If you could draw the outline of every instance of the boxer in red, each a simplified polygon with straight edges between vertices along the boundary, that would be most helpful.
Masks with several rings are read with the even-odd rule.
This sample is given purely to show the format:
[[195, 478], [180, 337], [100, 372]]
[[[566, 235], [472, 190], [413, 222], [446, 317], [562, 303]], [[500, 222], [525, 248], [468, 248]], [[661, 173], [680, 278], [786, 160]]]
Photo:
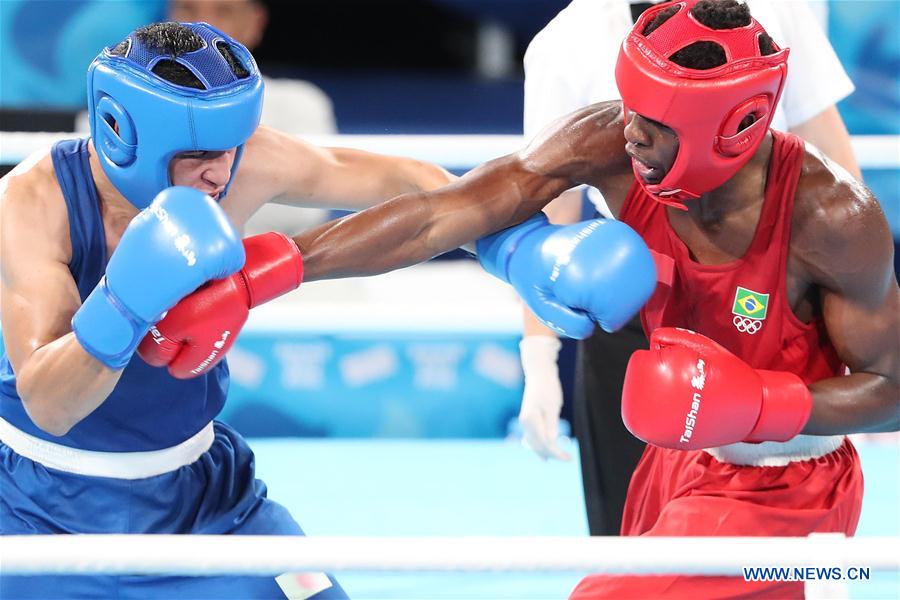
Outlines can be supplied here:
[[[637, 180], [617, 216], [640, 233], [651, 249], [673, 259], [673, 279], [660, 287], [640, 313], [651, 349], [637, 351], [630, 360], [623, 389], [622, 415], [628, 430], [649, 443], [629, 486], [622, 527], [623, 535], [676, 536], [795, 536], [818, 532], [855, 533], [864, 486], [857, 453], [845, 436], [800, 435], [832, 432], [813, 423], [856, 387], [871, 385], [871, 397], [855, 392], [861, 420], [878, 412], [896, 423], [897, 404], [884, 394], [896, 393], [897, 344], [875, 333], [853, 376], [844, 378], [845, 364], [835, 346], [848, 336], [858, 338], [865, 333], [840, 331], [841, 311], [870, 315], [896, 333], [896, 318], [882, 312], [897, 307], [896, 282], [887, 268], [888, 246], [858, 247], [847, 254], [814, 251], [824, 243], [847, 243], [838, 230], [854, 207], [815, 194], [822, 182], [822, 168], [811, 163], [800, 138], [766, 130], [785, 77], [788, 50], [778, 50], [755, 21], [727, 30], [703, 23], [705, 4], [691, 12], [691, 2], [648, 10], [623, 43], [615, 74], [626, 110], [635, 114], [625, 133]], [[660, 598], [803, 597], [802, 582], [745, 582], [738, 578], [671, 576], [641, 577], [588, 576], [578, 585], [571, 598]], [[690, 44], [716, 44], [725, 50], [726, 62], [703, 71], [681, 69], [678, 56]], [[894, 376], [894, 386], [878, 389], [876, 372]], [[867, 279], [880, 294], [860, 293]], [[669, 149], [677, 152], [673, 163], [666, 158]]]
[[[616, 74], [623, 102], [604, 102], [580, 109], [551, 125], [520, 152], [488, 162], [438, 191], [401, 196], [384, 204], [297, 236], [285, 251], [303, 257], [306, 280], [375, 274], [418, 262], [528, 218], [564, 190], [582, 183], [597, 187], [619, 219], [637, 231], [656, 254], [659, 284], [641, 314], [652, 348], [633, 355], [624, 386], [623, 417], [630, 430], [650, 444], [631, 481], [622, 534], [660, 536], [804, 536], [814, 532], [855, 533], [864, 485], [859, 459], [846, 433], [897, 430], [900, 425], [900, 292], [894, 272], [892, 235], [877, 201], [862, 184], [797, 137], [768, 129], [786, 74], [788, 49], [781, 49], [736, 0], [686, 0], [652, 7], [640, 18], [622, 46]], [[801, 597], [801, 582], [748, 583], [736, 578], [670, 576], [586, 577], [573, 592], [572, 598], [747, 597]], [[620, 288], [596, 282], [582, 285], [582, 309], [594, 295], [615, 299]], [[617, 260], [615, 252], [594, 251], [594, 264], [576, 266], [578, 274], [600, 271]], [[188, 297], [179, 306], [202, 305], [202, 296]], [[517, 228], [536, 228], [534, 219]]]

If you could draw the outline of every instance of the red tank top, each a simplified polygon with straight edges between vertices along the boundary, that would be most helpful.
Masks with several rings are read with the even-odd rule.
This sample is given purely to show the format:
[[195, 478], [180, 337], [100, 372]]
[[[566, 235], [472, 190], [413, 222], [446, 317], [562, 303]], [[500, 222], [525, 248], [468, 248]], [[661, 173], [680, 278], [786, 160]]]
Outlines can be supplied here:
[[774, 138], [763, 205], [753, 240], [742, 258], [728, 263], [713, 265], [700, 264], [691, 258], [688, 249], [669, 224], [665, 205], [655, 201], [635, 182], [628, 194], [619, 219], [638, 231], [651, 249], [675, 260], [671, 287], [661, 284], [640, 313], [646, 334], [660, 327], [680, 327], [695, 331], [713, 339], [755, 368], [791, 372], [798, 375], [807, 383], [842, 374], [844, 369], [819, 317], [807, 324], [800, 321], [793, 312], [786, 291], [786, 274], [795, 194], [804, 157], [804, 142], [796, 136], [773, 131]]

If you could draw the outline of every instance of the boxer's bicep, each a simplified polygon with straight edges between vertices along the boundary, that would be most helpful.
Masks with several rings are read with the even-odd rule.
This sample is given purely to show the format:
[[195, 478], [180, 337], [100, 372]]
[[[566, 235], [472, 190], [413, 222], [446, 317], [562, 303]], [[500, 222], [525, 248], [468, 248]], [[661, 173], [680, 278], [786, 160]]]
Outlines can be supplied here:
[[16, 227], [4, 217], [2, 251], [0, 255], [0, 269], [2, 273], [2, 284], [0, 288], [0, 320], [3, 324], [3, 338], [7, 352], [14, 369], [18, 372], [24, 367], [24, 363], [38, 350], [71, 332], [70, 320], [81, 303], [77, 288], [67, 265], [57, 259], [54, 246], [57, 242], [48, 239], [42, 232]]
[[842, 269], [835, 269], [839, 273], [822, 289], [822, 302], [824, 322], [829, 335], [841, 359], [855, 372], [868, 372], [883, 375], [897, 379], [900, 374], [900, 292], [893, 270], [892, 253], [889, 248], [878, 248], [877, 240], [871, 240], [871, 244], [867, 245], [870, 255], [865, 265], [860, 265], [858, 271], [851, 273]]
[[900, 295], [896, 281], [891, 273], [891, 287], [887, 289], [882, 285], [872, 285], [868, 287], [869, 298], [861, 298], [854, 292], [849, 293], [826, 290], [822, 293], [825, 325], [829, 336], [841, 359], [850, 369], [850, 376], [829, 378], [810, 385], [814, 400], [812, 416], [805, 432], [816, 434], [893, 431], [900, 428], [900, 328]]
[[840, 219], [832, 226], [842, 231], [842, 235], [826, 235], [816, 259], [820, 266], [815, 271], [815, 281], [819, 286], [825, 329], [840, 358], [850, 368], [850, 376], [829, 378], [810, 385], [814, 401], [813, 412], [805, 433], [822, 434], [895, 430], [900, 426], [900, 293], [893, 267], [893, 244], [889, 228], [881, 212], [863, 204], [855, 207], [862, 211], [856, 218]]
[[813, 276], [821, 291], [823, 318], [830, 337], [843, 361], [853, 370], [875, 371], [896, 376], [900, 352], [900, 295], [893, 265], [894, 244], [891, 232], [884, 215], [874, 197], [867, 194], [834, 203], [827, 217], [827, 225], [815, 232], [818, 249], [812, 253]]

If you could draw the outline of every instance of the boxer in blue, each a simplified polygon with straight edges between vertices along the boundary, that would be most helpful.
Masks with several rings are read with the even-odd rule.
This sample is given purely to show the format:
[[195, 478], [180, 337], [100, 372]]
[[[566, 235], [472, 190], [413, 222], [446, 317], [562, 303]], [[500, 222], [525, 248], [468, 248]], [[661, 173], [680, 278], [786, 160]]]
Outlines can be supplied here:
[[[443, 169], [416, 161], [346, 149], [319, 148], [258, 125], [264, 87], [253, 58], [244, 47], [207, 24], [164, 23], [142, 28], [99, 55], [88, 71], [91, 139], [64, 141], [28, 159], [0, 181], [2, 216], [2, 318], [5, 349], [0, 361], [0, 534], [103, 532], [132, 533], [303, 534], [286, 509], [266, 498], [266, 486], [254, 478], [253, 455], [238, 433], [213, 420], [224, 404], [229, 378], [225, 362], [188, 381], [177, 380], [133, 356], [136, 345], [161, 314], [205, 281], [232, 273], [244, 264], [245, 255], [238, 231], [263, 202], [301, 198], [306, 206], [362, 208], [403, 192], [436, 188], [451, 179]], [[216, 578], [0, 576], [1, 598], [121, 597], [202, 598], [344, 597], [342, 589], [322, 574], [303, 578], [226, 577]]]
[[[265, 201], [303, 198], [305, 205], [362, 208], [405, 192], [426, 192], [450, 181], [441, 168], [408, 160], [343, 149], [321, 149], [258, 125], [263, 83], [248, 51], [209, 25], [168, 23], [142, 28], [96, 58], [88, 72], [91, 139], [62, 142], [24, 162], [2, 180], [0, 220], [4, 353], [0, 358], [0, 534], [104, 532], [303, 535], [285, 509], [267, 498], [264, 484], [254, 478], [253, 455], [237, 433], [214, 420], [224, 402], [229, 378], [224, 356], [252, 307], [300, 285], [304, 267], [295, 241], [279, 234], [264, 234], [239, 242], [238, 230]], [[480, 251], [487, 269], [512, 283], [563, 330], [586, 332], [595, 320], [613, 328], [641, 305], [656, 283], [648, 248], [624, 225], [613, 223], [556, 228], [538, 220], [482, 241]], [[2, 598], [88, 597], [255, 598], [345, 597], [331, 577], [284, 575], [280, 577], [0, 577]], [[522, 220], [523, 212], [499, 210], [472, 230], [494, 231]], [[605, 252], [617, 258], [612, 269], [585, 269], [592, 256]], [[374, 270], [380, 268], [398, 238], [381, 243], [385, 254], [366, 252]], [[358, 237], [364, 242], [384, 228], [375, 212], [370, 233]], [[347, 275], [337, 255], [327, 276]], [[593, 292], [612, 287], [619, 298]], [[323, 277], [323, 265], [312, 253], [312, 263]], [[417, 220], [418, 203], [403, 221]], [[602, 285], [617, 276], [616, 286]]]

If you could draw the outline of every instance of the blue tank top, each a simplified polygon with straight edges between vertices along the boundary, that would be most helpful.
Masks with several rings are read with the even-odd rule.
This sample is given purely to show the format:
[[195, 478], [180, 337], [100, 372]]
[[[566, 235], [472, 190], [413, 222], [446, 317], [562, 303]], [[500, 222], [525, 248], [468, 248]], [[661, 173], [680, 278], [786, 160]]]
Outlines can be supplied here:
[[[230, 381], [225, 360], [203, 376], [188, 380], [175, 379], [163, 368], [150, 367], [135, 353], [109, 397], [92, 413], [73, 427], [65, 436], [55, 437], [36, 427], [29, 418], [16, 391], [15, 375], [4, 349], [0, 357], [0, 416], [22, 431], [37, 437], [70, 447], [98, 451], [140, 451], [161, 449], [175, 445], [191, 437], [221, 411]], [[53, 165], [67, 205], [72, 251], [69, 269], [76, 283], [82, 302], [89, 295], [104, 273], [107, 261], [106, 237], [100, 212], [100, 205], [90, 168], [87, 139], [59, 141], [51, 150]]]

